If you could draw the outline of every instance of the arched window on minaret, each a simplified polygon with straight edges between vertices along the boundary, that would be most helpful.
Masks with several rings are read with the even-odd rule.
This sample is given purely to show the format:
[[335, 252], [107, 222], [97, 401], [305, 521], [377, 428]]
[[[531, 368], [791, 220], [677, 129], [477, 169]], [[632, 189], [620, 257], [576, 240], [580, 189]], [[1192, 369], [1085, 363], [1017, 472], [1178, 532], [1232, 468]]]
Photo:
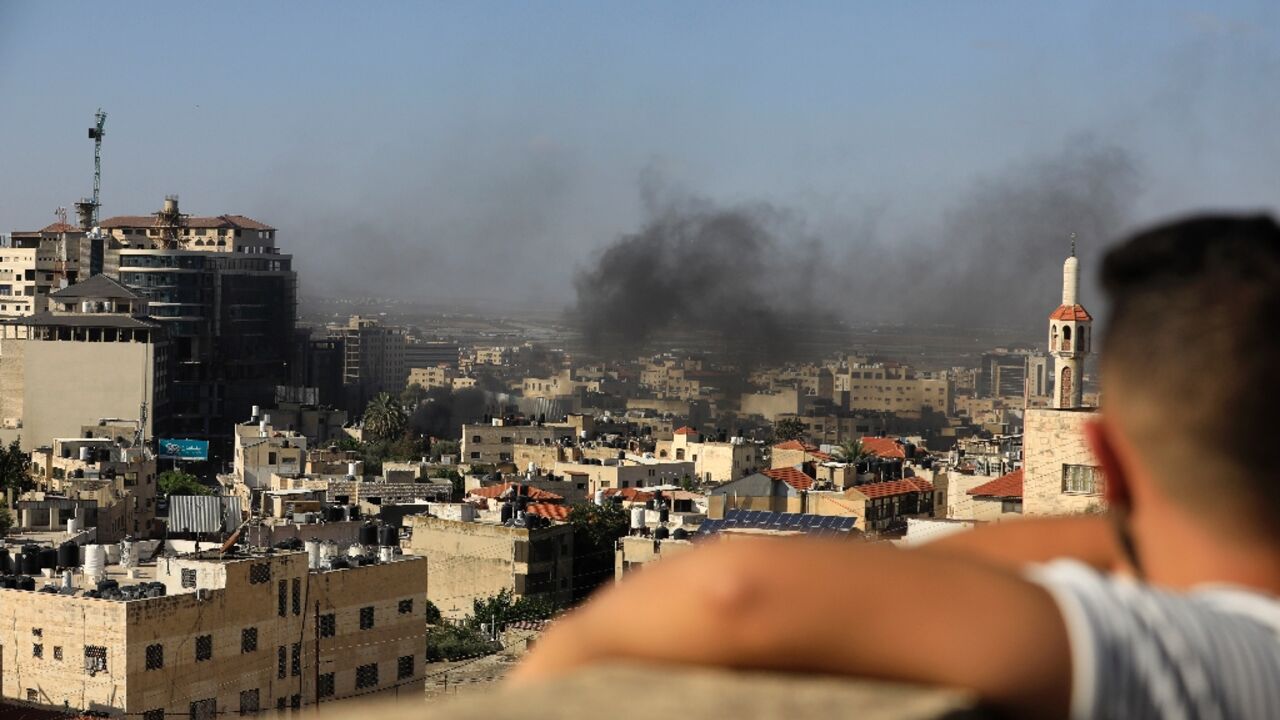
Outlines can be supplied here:
[[1062, 408], [1070, 408], [1072, 405], [1071, 399], [1072, 395], [1072, 371], [1071, 367], [1064, 367], [1061, 374], [1060, 381], [1060, 397], [1059, 406]]
[[1051, 327], [1051, 342], [1050, 351], [1054, 350], [1058, 345], [1058, 326], [1054, 323]]
[[1067, 351], [1071, 351], [1071, 327], [1064, 325], [1062, 329], [1062, 350]]
[[1076, 352], [1085, 352], [1085, 338], [1086, 328], [1082, 327], [1076, 337]]

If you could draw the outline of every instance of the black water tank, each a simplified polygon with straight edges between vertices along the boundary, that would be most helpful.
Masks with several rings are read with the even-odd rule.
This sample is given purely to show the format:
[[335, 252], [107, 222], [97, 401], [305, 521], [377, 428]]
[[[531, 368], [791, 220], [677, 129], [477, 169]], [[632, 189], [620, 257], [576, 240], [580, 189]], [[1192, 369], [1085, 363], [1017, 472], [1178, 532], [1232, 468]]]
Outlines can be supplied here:
[[670, 534], [669, 530], [663, 526], [659, 526], [654, 532], [654, 538], [658, 540], [663, 540], [668, 538]]
[[659, 523], [665, 523], [669, 521], [670, 512], [669, 508], [663, 506], [659, 511]]
[[16, 579], [16, 589], [31, 591], [35, 591], [35, 581], [34, 577], [28, 576], [22, 576]]
[[12, 576], [6, 575], [4, 576], [0, 576], [0, 589], [14, 589], [16, 585], [16, 578]]
[[348, 505], [348, 516], [350, 520], [358, 520], [361, 516], [361, 512], [359, 506], [355, 504]]
[[645, 509], [652, 510], [656, 509], [656, 502], [651, 498], [645, 502]]
[[382, 525], [378, 531], [378, 545], [385, 547], [394, 547], [399, 545], [399, 534], [397, 528], [387, 525]]
[[686, 540], [689, 535], [688, 531], [683, 528], [676, 528], [672, 533], [671, 538], [677, 540]]
[[330, 568], [334, 570], [345, 569], [350, 567], [348, 560], [344, 558], [334, 558], [330, 564]]
[[22, 574], [32, 575], [39, 574], [40, 567], [39, 554], [39, 548], [36, 546], [25, 546], [22, 552], [20, 567], [19, 569]]
[[97, 591], [101, 593], [104, 592], [115, 591], [119, 589], [119, 584], [117, 580], [113, 579], [105, 579], [97, 582], [96, 587]]
[[378, 526], [371, 522], [366, 522], [360, 526], [358, 533], [358, 541], [360, 545], [370, 546], [378, 544]]
[[500, 514], [500, 520], [503, 524], [509, 522], [514, 516], [514, 505], [510, 502], [506, 502], [501, 505]]
[[8, 550], [7, 548], [0, 547], [0, 575], [6, 575], [12, 572], [12, 565]]
[[40, 550], [39, 555], [40, 569], [55, 569], [58, 564], [58, 559], [59, 555], [57, 550], [53, 547], [45, 547]]
[[78, 566], [80, 557], [79, 547], [75, 542], [67, 541], [59, 545], [57, 552], [57, 565], [62, 568], [73, 568]]

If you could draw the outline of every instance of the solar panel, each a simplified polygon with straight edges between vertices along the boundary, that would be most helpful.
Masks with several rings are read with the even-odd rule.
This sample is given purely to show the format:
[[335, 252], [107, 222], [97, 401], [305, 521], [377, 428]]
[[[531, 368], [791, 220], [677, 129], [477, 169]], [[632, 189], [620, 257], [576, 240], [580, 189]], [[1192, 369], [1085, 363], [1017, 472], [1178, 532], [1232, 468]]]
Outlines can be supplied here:
[[804, 522], [804, 515], [788, 513], [785, 525], [789, 528], [796, 528]]
[[730, 509], [725, 511], [723, 519], [728, 520], [735, 519], [741, 515], [744, 511], [737, 509]]
[[848, 531], [853, 529], [856, 523], [856, 517], [848, 517], [846, 518], [842, 518], [842, 521], [840, 527], [843, 530]]
[[749, 511], [744, 511], [740, 517], [742, 522], [747, 525], [752, 525], [756, 524], [762, 511], [756, 510], [751, 510]]
[[818, 528], [823, 526], [826, 519], [822, 516], [809, 515], [804, 517], [804, 525], [808, 528]]

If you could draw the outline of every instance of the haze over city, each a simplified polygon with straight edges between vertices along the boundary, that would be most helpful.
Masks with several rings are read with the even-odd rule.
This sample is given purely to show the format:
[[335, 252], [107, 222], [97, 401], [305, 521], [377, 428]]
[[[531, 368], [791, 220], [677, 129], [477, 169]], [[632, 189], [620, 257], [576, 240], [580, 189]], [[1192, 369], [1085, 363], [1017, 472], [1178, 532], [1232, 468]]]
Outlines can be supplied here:
[[680, 212], [767, 218], [767, 241], [752, 263], [776, 270], [780, 282], [812, 271], [828, 290], [805, 302], [837, 318], [1039, 327], [1037, 289], [1053, 283], [1055, 268], [1030, 259], [1060, 255], [1077, 232], [1087, 293], [1099, 247], [1119, 232], [1164, 215], [1206, 207], [1276, 210], [1280, 175], [1279, 97], [1265, 89], [1280, 66], [1280, 9], [1273, 3], [1076, 3], [1060, 6], [935, 3], [805, 3], [801, 5], [560, 3], [523, 8], [444, 3], [171, 5], [0, 4], [0, 164], [0, 214], [6, 228], [41, 227], [90, 189], [92, 166], [84, 128], [100, 105], [111, 117], [103, 153], [103, 215], [150, 213], [166, 193], [178, 193], [190, 213], [237, 212], [274, 224], [297, 259], [303, 297], [378, 295], [436, 302], [561, 310], [595, 303], [579, 298], [605, 249]]

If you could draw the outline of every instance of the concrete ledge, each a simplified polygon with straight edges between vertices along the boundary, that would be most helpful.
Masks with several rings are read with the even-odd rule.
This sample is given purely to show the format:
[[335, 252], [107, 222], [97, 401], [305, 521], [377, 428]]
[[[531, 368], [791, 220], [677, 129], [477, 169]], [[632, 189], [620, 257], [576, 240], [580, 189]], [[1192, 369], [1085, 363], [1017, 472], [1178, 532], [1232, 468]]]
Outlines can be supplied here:
[[[434, 720], [516, 720], [626, 718], [731, 718], [738, 720], [785, 718], [856, 718], [860, 720], [954, 720], [987, 717], [965, 693], [897, 684], [801, 675], [737, 672], [698, 668], [609, 665], [588, 670], [536, 687], [517, 691], [501, 685], [484, 694], [469, 694], [427, 703], [425, 709]], [[341, 707], [337, 703], [324, 714], [328, 718], [369, 719], [371, 707], [362, 703]], [[421, 711], [405, 701], [379, 709], [377, 717], [417, 717]]]

